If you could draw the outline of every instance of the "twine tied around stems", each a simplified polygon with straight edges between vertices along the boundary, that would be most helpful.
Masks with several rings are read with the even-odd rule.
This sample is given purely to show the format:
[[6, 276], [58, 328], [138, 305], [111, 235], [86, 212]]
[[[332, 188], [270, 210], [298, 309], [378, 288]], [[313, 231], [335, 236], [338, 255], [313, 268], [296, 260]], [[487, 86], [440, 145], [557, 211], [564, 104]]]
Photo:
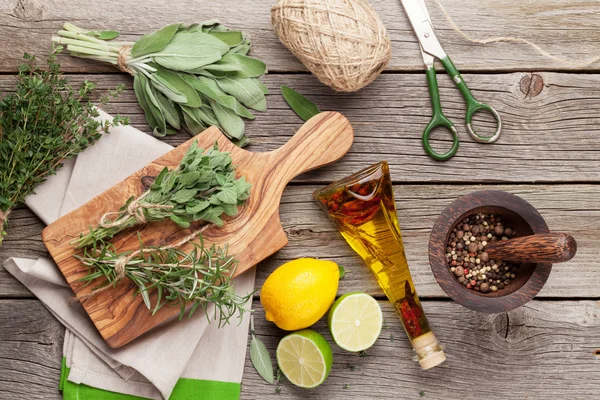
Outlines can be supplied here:
[[[211, 224], [206, 224], [201, 227], [178, 241], [158, 248], [153, 248], [139, 249], [129, 254], [119, 257], [114, 263], [113, 267], [116, 273], [115, 283], [125, 277], [126, 267], [129, 262], [135, 257], [141, 254], [150, 252], [167, 250], [181, 246], [191, 241], [211, 226]], [[79, 302], [90, 298], [114, 286], [108, 283], [106, 285], [94, 290], [86, 295], [78, 296], [76, 298]]]
[[131, 50], [132, 46], [126, 45], [124, 45], [119, 49], [118, 54], [117, 61], [117, 65], [120, 71], [130, 73], [128, 74], [133, 75], [133, 71], [128, 67], [127, 63], [127, 59], [128, 59], [131, 52]]
[[[170, 205], [166, 205], [147, 203], [142, 203], [141, 201], [150, 191], [146, 191], [139, 197], [131, 201], [124, 211], [108, 212], [102, 215], [99, 222], [99, 226], [103, 228], [110, 228], [122, 225], [128, 217], [133, 217], [140, 224], [146, 223], [146, 218], [144, 212], [145, 209], [171, 209], [174, 207]], [[113, 220], [109, 219], [113, 216], [118, 216]]]

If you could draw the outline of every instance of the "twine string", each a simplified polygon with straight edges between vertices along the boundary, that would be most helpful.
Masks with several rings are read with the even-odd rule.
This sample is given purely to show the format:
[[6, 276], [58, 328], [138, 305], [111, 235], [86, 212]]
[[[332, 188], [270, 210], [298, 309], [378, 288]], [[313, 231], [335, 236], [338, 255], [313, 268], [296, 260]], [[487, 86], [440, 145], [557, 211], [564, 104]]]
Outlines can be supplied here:
[[451, 26], [453, 30], [463, 37], [466, 40], [472, 43], [484, 45], [492, 43], [497, 43], [504, 42], [525, 44], [530, 46], [540, 54], [555, 61], [563, 63], [573, 68], [583, 68], [591, 65], [600, 60], [600, 56], [595, 56], [586, 60], [574, 61], [551, 54], [535, 43], [526, 39], [509, 36], [501, 36], [482, 39], [477, 39], [470, 36], [462, 30], [452, 18], [439, 0], [433, 0]]
[[120, 71], [128, 73], [132, 75], [133, 75], [133, 71], [128, 67], [127, 61], [130, 55], [132, 46], [128, 45], [123, 45], [119, 50], [117, 60], [117, 65]]
[[[131, 201], [125, 210], [113, 212], [107, 212], [100, 217], [99, 225], [103, 228], [110, 228], [123, 225], [129, 217], [133, 217], [139, 225], [147, 222], [145, 215], [144, 210], [149, 209], [172, 209], [174, 206], [141, 202], [150, 191], [146, 191], [139, 197]], [[114, 215], [116, 218], [111, 220]]]

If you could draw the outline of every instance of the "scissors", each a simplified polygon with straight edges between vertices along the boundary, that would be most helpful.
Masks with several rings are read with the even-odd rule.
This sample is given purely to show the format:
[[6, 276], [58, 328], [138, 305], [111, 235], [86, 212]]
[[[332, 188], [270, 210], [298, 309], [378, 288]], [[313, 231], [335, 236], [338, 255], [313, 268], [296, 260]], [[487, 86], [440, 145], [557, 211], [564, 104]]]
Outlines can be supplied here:
[[[476, 100], [457, 69], [443, 49], [435, 34], [427, 8], [423, 0], [401, 0], [403, 6], [419, 41], [421, 52], [426, 69], [426, 73], [433, 112], [432, 118], [426, 127], [423, 134], [423, 145], [426, 153], [432, 158], [439, 161], [444, 161], [453, 157], [457, 152], [459, 145], [458, 134], [454, 125], [442, 112], [438, 86], [434, 64], [434, 58], [439, 59], [444, 68], [453, 80], [464, 99], [467, 107], [465, 120], [468, 131], [475, 141], [482, 143], [494, 143], [499, 137], [501, 132], [502, 124], [500, 116], [496, 110], [490, 106]], [[475, 132], [472, 125], [473, 115], [479, 111], [490, 112], [495, 118], [497, 125], [496, 132], [491, 136], [484, 136]], [[449, 130], [452, 136], [453, 143], [451, 148], [448, 152], [441, 154], [434, 151], [430, 145], [430, 135], [435, 127], [443, 127]]]

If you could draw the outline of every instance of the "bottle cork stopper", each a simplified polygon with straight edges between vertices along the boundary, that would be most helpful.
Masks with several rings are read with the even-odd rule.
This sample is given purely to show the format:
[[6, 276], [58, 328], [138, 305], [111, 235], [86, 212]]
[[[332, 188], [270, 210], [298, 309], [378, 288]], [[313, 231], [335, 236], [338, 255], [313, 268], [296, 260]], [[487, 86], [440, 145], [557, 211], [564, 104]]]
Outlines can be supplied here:
[[446, 357], [435, 336], [431, 331], [424, 334], [413, 339], [412, 342], [413, 347], [417, 355], [419, 363], [422, 369], [425, 370], [432, 368], [440, 364], [446, 360]]

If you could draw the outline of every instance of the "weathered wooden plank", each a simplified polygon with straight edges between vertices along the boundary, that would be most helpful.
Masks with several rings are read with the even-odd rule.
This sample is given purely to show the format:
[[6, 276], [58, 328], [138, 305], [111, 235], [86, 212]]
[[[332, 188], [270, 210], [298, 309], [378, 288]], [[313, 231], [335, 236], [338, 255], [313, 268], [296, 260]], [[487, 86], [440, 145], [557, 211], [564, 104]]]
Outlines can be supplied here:
[[[425, 154], [422, 147], [422, 132], [431, 117], [428, 93], [424, 74], [388, 74], [361, 92], [349, 95], [334, 94], [308, 75], [270, 75], [265, 80], [272, 93], [268, 98], [269, 108], [268, 113], [257, 113], [256, 120], [247, 122], [247, 132], [254, 144], [249, 147], [254, 151], [265, 151], [280, 147], [301, 127], [302, 121], [292, 112], [279, 94], [280, 84], [291, 85], [314, 101], [324, 110], [340, 111], [349, 118], [355, 130], [355, 141], [347, 156], [333, 165], [302, 176], [295, 182], [326, 182], [343, 177], [382, 159], [389, 160], [393, 179], [402, 182], [537, 182], [600, 181], [600, 75], [543, 73], [537, 74], [543, 81], [543, 87], [527, 94], [521, 91], [521, 80], [530, 78], [530, 73], [465, 75], [479, 100], [495, 105], [503, 118], [503, 135], [497, 143], [490, 145], [476, 143], [468, 136], [464, 123], [464, 102], [447, 76], [440, 76], [442, 102], [446, 113], [456, 124], [462, 141], [459, 152], [452, 160], [442, 163], [434, 161]], [[103, 75], [99, 76], [75, 76], [75, 83], [87, 77], [97, 82], [101, 93], [123, 82], [128, 88], [119, 99], [105, 107], [108, 112], [130, 116], [134, 126], [148, 132], [148, 126], [131, 88], [131, 79], [123, 75]], [[175, 146], [190, 137], [184, 132], [164, 139]], [[8, 90], [14, 85], [12, 76], [0, 76], [0, 90]], [[435, 145], [449, 148], [447, 134], [443, 131]], [[490, 127], [486, 120], [480, 126]]]
[[[283, 380], [280, 395], [275, 394], [276, 386], [265, 383], [257, 374], [247, 358], [243, 381], [242, 398], [311, 399], [403, 399], [420, 398], [419, 393], [424, 392], [423, 398], [463, 399], [467, 393], [486, 399], [522, 399], [526, 393], [528, 399], [566, 398], [595, 399], [600, 388], [597, 360], [593, 353], [600, 347], [600, 304], [596, 301], [534, 301], [507, 314], [487, 315], [469, 311], [452, 302], [424, 300], [423, 305], [436, 334], [446, 349], [448, 360], [440, 367], [424, 373], [412, 359], [413, 354], [399, 321], [388, 302], [382, 301], [386, 325], [380, 338], [364, 358], [345, 352], [333, 344], [334, 364], [329, 378], [319, 389], [302, 390]], [[0, 300], [0, 378], [1, 399], [20, 400], [25, 393], [30, 398], [61, 398], [58, 387], [63, 328], [37, 300]], [[273, 354], [279, 340], [285, 333], [265, 320], [259, 303], [256, 299], [253, 306], [257, 311], [255, 319], [257, 333]], [[332, 343], [323, 320], [313, 327]]]
[[62, 349], [64, 328], [45, 308], [38, 300], [2, 300], [0, 304], [0, 395], [1, 399], [21, 399], [25, 394], [27, 398], [38, 399], [58, 399], [63, 398], [57, 390], [61, 366]]
[[[300, 390], [283, 379], [280, 395], [275, 393], [276, 386], [267, 384], [260, 378], [247, 359], [243, 382], [242, 399], [399, 399], [464, 399], [469, 397], [485, 399], [596, 399], [600, 390], [600, 376], [598, 372], [598, 359], [593, 353], [600, 345], [600, 303], [595, 301], [533, 302], [507, 314], [486, 315], [467, 310], [452, 302], [424, 301], [423, 306], [437, 337], [444, 346], [448, 359], [444, 364], [429, 371], [422, 371], [412, 359], [414, 353], [389, 302], [381, 302], [388, 327], [383, 330], [380, 338], [363, 359], [356, 353], [348, 353], [333, 345], [334, 363], [328, 380], [321, 386], [312, 390]], [[261, 308], [255, 303], [257, 311], [255, 322], [258, 335], [273, 355], [279, 339], [286, 334], [264, 320]], [[320, 321], [313, 327], [332, 343], [325, 321]]]
[[[600, 39], [600, 22], [598, 4], [592, 0], [556, 0], [551, 2], [540, 0], [527, 0], [516, 2], [483, 2], [476, 0], [439, 0], [456, 24], [467, 34], [476, 39], [485, 39], [493, 37], [515, 37], [533, 42], [552, 55], [570, 61], [563, 62], [539, 53], [530, 45], [518, 42], [474, 45], [455, 31], [434, 0], [427, 0], [430, 14], [440, 40], [459, 68], [471, 70], [515, 70], [598, 69], [600, 63], [596, 62], [589, 66], [585, 62], [597, 55], [597, 44]], [[253, 54], [265, 61], [273, 72], [303, 70], [302, 66], [279, 42], [271, 28], [270, 9], [275, 0], [239, 1], [235, 0], [207, 1], [183, 0], [167, 4], [159, 0], [148, 0], [141, 6], [135, 3], [115, 0], [96, 2], [56, 0], [49, 3], [42, 0], [5, 0], [0, 5], [0, 35], [8, 44], [0, 49], [0, 72], [14, 71], [23, 52], [45, 54], [50, 48], [50, 39], [64, 22], [73, 22], [83, 27], [115, 29], [121, 31], [125, 40], [135, 40], [141, 35], [171, 23], [188, 22], [217, 18], [229, 26], [247, 31], [253, 40]], [[388, 70], [422, 70], [423, 66], [415, 37], [399, 1], [395, 0], [371, 0], [372, 4], [387, 27], [392, 41], [393, 56]], [[64, 56], [61, 61], [68, 71], [104, 72], [111, 71], [111, 67]]]
[[[506, 190], [521, 196], [538, 208], [552, 230], [571, 233], [578, 241], [579, 251], [572, 261], [554, 266], [548, 281], [539, 297], [600, 297], [597, 284], [600, 279], [600, 262], [597, 258], [600, 236], [600, 185], [504, 185], [500, 186], [426, 185], [395, 185], [395, 191], [399, 217], [410, 267], [419, 294], [423, 297], [441, 297], [445, 295], [432, 275], [427, 256], [429, 233], [437, 217], [445, 207], [461, 195], [485, 188]], [[355, 255], [336, 230], [334, 226], [311, 198], [311, 194], [318, 186], [299, 186], [293, 185], [285, 190], [280, 209], [281, 220], [289, 240], [289, 244], [258, 267], [256, 288], [260, 288], [268, 275], [283, 262], [300, 257], [316, 257], [332, 259], [346, 267], [347, 274], [340, 284], [340, 293], [358, 290], [381, 295], [381, 291], [361, 260]], [[0, 251], [0, 260], [13, 256], [37, 258], [45, 253], [39, 234], [43, 225], [23, 210], [18, 213], [19, 220], [9, 226], [8, 239]], [[32, 296], [32, 295], [0, 267], [0, 297]], [[20, 225], [20, 219], [33, 223]]]

